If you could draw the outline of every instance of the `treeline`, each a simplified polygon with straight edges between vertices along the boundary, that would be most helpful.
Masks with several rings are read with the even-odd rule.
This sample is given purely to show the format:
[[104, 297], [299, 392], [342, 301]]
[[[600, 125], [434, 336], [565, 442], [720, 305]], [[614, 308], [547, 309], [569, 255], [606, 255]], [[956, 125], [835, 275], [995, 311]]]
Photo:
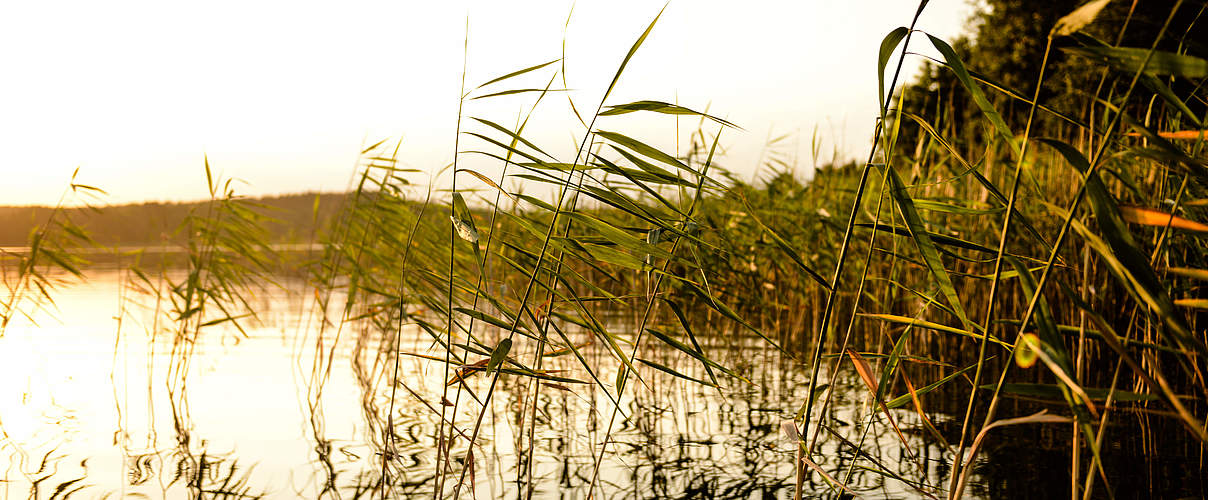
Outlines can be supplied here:
[[[211, 201], [189, 202], [157, 202], [63, 209], [53, 217], [64, 217], [88, 233], [97, 244], [103, 246], [139, 246], [179, 244], [184, 241], [184, 221], [191, 214], [203, 217]], [[326, 226], [344, 203], [346, 195], [342, 193], [317, 193], [312, 192], [255, 198], [248, 200], [271, 220], [264, 226], [276, 243], [299, 243], [311, 241], [317, 230]], [[0, 207], [0, 246], [13, 247], [26, 246], [34, 229], [46, 225], [55, 208], [46, 206], [24, 206], [20, 207]]]
[[[972, 77], [984, 85], [988, 98], [1008, 123], [1026, 123], [1031, 99], [1040, 83], [1039, 108], [1032, 125], [1037, 137], [1084, 137], [1100, 111], [1095, 96], [1123, 96], [1130, 81], [1105, 66], [1110, 56], [1101, 51], [1103, 47], [1114, 46], [1195, 55], [1208, 54], [1208, 23], [1203, 22], [1208, 3], [1161, 0], [1104, 3], [1092, 22], [1069, 36], [1054, 36], [1046, 57], [1050, 33], [1061, 18], [1087, 2], [1083, 0], [986, 0], [969, 21], [970, 33], [951, 41], [952, 48], [966, 62]], [[981, 141], [981, 129], [985, 124], [979, 107], [969, 105], [970, 96], [955, 74], [939, 61], [929, 61], [916, 79], [908, 83], [899, 103], [905, 112], [930, 119], [940, 133], [963, 140]], [[1131, 98], [1117, 104], [1131, 109], [1138, 117], [1163, 109], [1153, 107], [1155, 94], [1168, 104], [1176, 103], [1184, 124], [1189, 125], [1208, 111], [1204, 100], [1195, 96], [1202, 88], [1196, 79], [1170, 77], [1156, 78], [1162, 64], [1155, 61], [1149, 75], [1137, 82], [1142, 91], [1132, 93]], [[903, 147], [909, 150], [920, 131], [912, 119], [903, 120]], [[1042, 79], [1041, 67], [1048, 61]]]

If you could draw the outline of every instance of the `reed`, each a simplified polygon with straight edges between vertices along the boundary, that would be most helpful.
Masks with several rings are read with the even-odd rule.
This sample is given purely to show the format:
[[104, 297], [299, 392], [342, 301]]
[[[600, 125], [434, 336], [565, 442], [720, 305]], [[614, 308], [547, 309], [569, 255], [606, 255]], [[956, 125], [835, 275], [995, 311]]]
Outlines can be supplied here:
[[[966, 44], [950, 44], [913, 27], [928, 2], [922, 1], [910, 26], [890, 31], [876, 56], [880, 112], [866, 162], [817, 166], [809, 183], [800, 180], [785, 137], [770, 139], [757, 167], [762, 179], [748, 182], [731, 172], [718, 144], [741, 128], [697, 103], [616, 102], [610, 97], [660, 18], [656, 15], [623, 57], [596, 108], [555, 98], [565, 86], [566, 55], [474, 84], [463, 79], [453, 162], [436, 171], [401, 167], [398, 141], [366, 146], [338, 212], [324, 225], [316, 199], [311, 243], [322, 251], [296, 254], [313, 293], [310, 322], [299, 334], [311, 343], [306, 399], [318, 461], [327, 464], [324, 494], [340, 495], [323, 426], [323, 395], [343, 335], [355, 336], [354, 366], [378, 471], [356, 479], [355, 494], [392, 498], [424, 493], [438, 499], [473, 493], [499, 443], [482, 437], [503, 418], [514, 426], [515, 496], [532, 498], [537, 480], [534, 459], [543, 396], [579, 397], [592, 401], [591, 467], [577, 486], [594, 495], [615, 425], [644, 421], [634, 391], [655, 393], [661, 376], [678, 378], [713, 389], [759, 384], [762, 376], [736, 366], [720, 344], [751, 337], [802, 373], [808, 395], [780, 427], [793, 442], [797, 497], [807, 485], [859, 496], [852, 478], [869, 470], [920, 496], [961, 498], [998, 434], [1059, 423], [1070, 456], [1069, 497], [1114, 496], [1128, 469], [1108, 440], [1158, 439], [1121, 418], [1145, 414], [1202, 450], [1208, 440], [1204, 329], [1208, 172], [1205, 142], [1208, 67], [1194, 25], [1207, 6], [1174, 1], [1151, 38], [1139, 41], [1128, 30], [1133, 8], [1120, 23], [1102, 17], [1121, 8], [1096, 0], [1046, 25], [1036, 73], [1002, 82], [980, 71]], [[284, 259], [272, 248], [270, 211], [236, 195], [230, 182], [209, 178], [212, 200], [181, 223], [185, 273], [135, 266], [128, 275], [156, 299], [156, 310], [173, 336], [172, 391], [181, 453], [197, 472], [210, 460], [188, 438], [187, 382], [193, 346], [211, 326], [254, 320], [254, 298]], [[50, 267], [79, 276], [82, 264], [68, 246], [90, 238], [57, 209], [31, 238], [28, 253], [5, 260], [4, 324], [31, 292], [50, 299]], [[413, 482], [398, 441], [401, 399], [419, 402], [435, 448], [428, 479]], [[696, 124], [688, 144], [670, 150], [624, 130], [623, 114], [663, 114]], [[559, 110], [577, 117], [573, 157], [525, 136], [530, 118]], [[866, 392], [869, 411], [846, 428], [834, 409], [841, 390]], [[941, 54], [916, 82], [899, 85], [900, 73], [921, 43]], [[512, 127], [475, 106], [503, 98], [527, 107]], [[877, 449], [887, 436], [903, 447], [892, 463]], [[910, 431], [919, 431], [941, 454], [911, 447]], [[1059, 90], [1058, 74], [1092, 85]], [[847, 460], [836, 467], [820, 454], [837, 453]], [[408, 380], [404, 363], [427, 375]], [[1156, 464], [1162, 452], [1150, 451], [1139, 459]], [[417, 331], [427, 342], [401, 345]], [[499, 410], [501, 395], [517, 407]]]

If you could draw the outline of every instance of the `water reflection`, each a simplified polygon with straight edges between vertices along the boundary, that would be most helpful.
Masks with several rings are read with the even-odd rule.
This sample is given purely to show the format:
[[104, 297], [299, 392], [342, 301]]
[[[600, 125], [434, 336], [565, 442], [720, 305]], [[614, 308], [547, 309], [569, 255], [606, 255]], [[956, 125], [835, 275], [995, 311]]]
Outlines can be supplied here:
[[[465, 498], [586, 498], [613, 403], [593, 385], [543, 382], [533, 402], [531, 379], [503, 376], [484, 416], [483, 431], [472, 450], [466, 444], [488, 381], [480, 375], [466, 375], [463, 394], [455, 403], [439, 401], [447, 380], [429, 335], [411, 324], [398, 331], [362, 326], [315, 312], [313, 288], [288, 277], [256, 297], [260, 320], [246, 322], [242, 333], [232, 325], [215, 325], [204, 335], [188, 337], [154, 311], [163, 309], [155, 297], [123, 286], [125, 276], [112, 272], [60, 291], [56, 313], [11, 325], [0, 341], [0, 424], [2, 430], [0, 497], [9, 498], [406, 498], [431, 495], [438, 486], [436, 434], [442, 413], [454, 434], [448, 451], [452, 470], [441, 491], [452, 492], [461, 468], [468, 463]], [[754, 383], [724, 382], [724, 390], [695, 384], [656, 370], [642, 371], [643, 383], [626, 393], [602, 463], [596, 498], [791, 498], [795, 487], [794, 447], [782, 437], [780, 426], [805, 400], [807, 374], [756, 339], [729, 331], [701, 339], [704, 350]], [[860, 494], [875, 497], [915, 497], [941, 483], [947, 473], [947, 452], [924, 432], [914, 412], [896, 409], [894, 415], [910, 446], [905, 448], [879, 412], [869, 411], [867, 392], [853, 375], [844, 374], [834, 388], [829, 414], [816, 417], [826, 425], [815, 462], [832, 477], [843, 478]], [[569, 332], [602, 382], [615, 379], [614, 360], [588, 337]], [[671, 349], [642, 353], [645, 359], [692, 377], [708, 378], [698, 363]], [[572, 356], [547, 356], [541, 363], [551, 372], [591, 381]], [[978, 468], [989, 482], [970, 490], [976, 495], [999, 496], [995, 469]], [[804, 486], [806, 491], [828, 496], [829, 487], [813, 474]], [[986, 455], [1006, 462], [999, 448], [989, 447]], [[948, 421], [942, 414], [931, 417], [943, 429]], [[918, 490], [902, 480], [922, 480]]]

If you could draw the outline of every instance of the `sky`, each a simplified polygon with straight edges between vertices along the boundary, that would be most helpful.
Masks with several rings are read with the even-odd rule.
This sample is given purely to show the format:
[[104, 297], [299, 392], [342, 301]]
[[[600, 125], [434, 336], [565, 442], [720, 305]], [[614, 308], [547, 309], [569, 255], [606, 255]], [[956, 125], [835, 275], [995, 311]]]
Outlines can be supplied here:
[[[399, 157], [404, 165], [433, 172], [452, 162], [464, 55], [469, 89], [502, 74], [561, 57], [565, 36], [567, 90], [542, 101], [524, 135], [556, 155], [572, 157], [583, 131], [566, 104], [568, 95], [583, 113], [593, 111], [626, 52], [664, 5], [662, 1], [616, 0], [540, 1], [356, 1], [336, 2], [216, 0], [205, 2], [4, 2], [0, 10], [0, 163], [0, 205], [54, 204], [79, 168], [78, 182], [105, 189], [101, 203], [203, 199], [207, 194], [204, 160], [220, 176], [238, 179], [237, 192], [250, 195], [346, 190], [362, 147], [383, 139], [400, 140]], [[866, 155], [877, 107], [876, 52], [883, 35], [909, 22], [918, 4], [907, 0], [672, 0], [607, 101], [610, 105], [651, 98], [719, 115], [743, 128], [722, 132], [723, 166], [746, 178], [758, 177], [756, 165], [768, 137], [792, 134], [780, 147], [799, 160], [797, 174], [805, 178], [814, 164]], [[683, 149], [696, 122], [664, 115], [602, 118], [596, 127], [639, 137], [665, 149]], [[965, 0], [932, 0], [917, 27], [946, 40], [963, 34], [973, 7]], [[468, 101], [462, 113], [510, 125], [533, 105], [534, 93]], [[499, 89], [545, 86], [558, 64], [503, 83]], [[463, 166], [487, 173], [498, 167], [480, 157], [462, 156]], [[821, 140], [821, 158], [812, 158], [810, 143]], [[933, 52], [916, 38], [911, 50]], [[907, 70], [916, 71], [921, 58], [908, 59]], [[461, 150], [475, 148], [473, 141], [464, 140]]]

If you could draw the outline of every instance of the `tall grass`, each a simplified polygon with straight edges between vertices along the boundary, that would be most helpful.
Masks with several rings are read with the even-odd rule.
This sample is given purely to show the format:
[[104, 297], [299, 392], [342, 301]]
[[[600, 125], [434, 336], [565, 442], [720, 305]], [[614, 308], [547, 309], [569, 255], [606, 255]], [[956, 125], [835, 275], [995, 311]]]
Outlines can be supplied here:
[[[473, 492], [490, 452], [481, 438], [493, 425], [500, 390], [517, 402], [515, 496], [534, 496], [539, 397], [552, 391], [589, 398], [602, 427], [592, 434], [592, 471], [581, 486], [594, 495], [616, 424], [642, 418], [630, 412], [634, 391], [650, 391], [656, 374], [719, 388], [760, 382], [705, 347], [740, 331], [809, 373], [807, 396], [783, 427], [796, 449], [797, 497], [808, 483], [850, 494], [856, 469], [872, 470], [925, 497], [961, 498], [977, 471], [977, 456], [1008, 426], [1068, 425], [1071, 498], [1112, 495], [1122, 470], [1108, 443], [1140, 431], [1120, 421], [1123, 415], [1146, 415], [1199, 444], [1208, 441], [1202, 314], [1208, 267], [1202, 240], [1208, 184], [1203, 111], [1208, 63], [1193, 54], [1159, 49], [1178, 35], [1163, 27], [1149, 47], [1122, 47], [1086, 35], [1102, 3], [1076, 10], [1052, 28], [1031, 95], [990, 80], [946, 42], [915, 29], [924, 1], [909, 25], [889, 32], [875, 57], [880, 99], [873, 144], [864, 163], [820, 166], [807, 184], [799, 180], [782, 138], [770, 141], [759, 166], [762, 180], [747, 183], [727, 169], [718, 145], [739, 126], [703, 110], [705, 103], [615, 102], [610, 97], [658, 21], [657, 15], [622, 58], [594, 111], [568, 98], [563, 111], [578, 117], [575, 152], [563, 158], [525, 135], [529, 118], [557, 106], [567, 55], [474, 84], [463, 79], [452, 163], [434, 174], [401, 166], [398, 142], [366, 146], [344, 205], [329, 227], [313, 235], [322, 252], [307, 256], [313, 322], [298, 334], [312, 344], [305, 402], [318, 461], [326, 465], [325, 495], [340, 495], [321, 408], [342, 335], [355, 335], [354, 368], [380, 473], [357, 480], [356, 493], [395, 498], [416, 493], [397, 441], [400, 399], [426, 409], [435, 448], [425, 493], [439, 499]], [[152, 293], [173, 338], [170, 382], [180, 453], [195, 472], [210, 460], [190, 441], [186, 391], [192, 348], [210, 326], [251, 320], [258, 287], [270, 284], [275, 261], [263, 209], [237, 196], [228, 182], [210, 179], [212, 201], [184, 222], [185, 278], [137, 267], [130, 274]], [[58, 239], [88, 238], [59, 216], [35, 233], [19, 264], [3, 309], [5, 324], [31, 289], [49, 297], [48, 264], [78, 275], [79, 265]], [[1060, 109], [1042, 101], [1051, 58], [1061, 53], [1103, 67], [1097, 90], [1075, 92], [1079, 108]], [[915, 95], [898, 81], [918, 42], [938, 50], [955, 86], [949, 96]], [[615, 117], [632, 113], [668, 115], [697, 124], [686, 147], [669, 150], [621, 129]], [[871, 410], [845, 430], [833, 409], [841, 373], [857, 375]], [[908, 420], [941, 449], [946, 479], [935, 478], [927, 457], [910, 449]], [[496, 99], [525, 99], [526, 109], [510, 128], [474, 107]], [[903, 448], [896, 464], [875, 457], [876, 436], [897, 436]], [[844, 468], [827, 471], [818, 455], [823, 448], [850, 457]], [[425, 380], [400, 377], [403, 360], [424, 365]], [[1176, 1], [1166, 23], [1195, 10]], [[427, 344], [401, 345], [411, 331], [426, 336]], [[547, 368], [554, 357], [576, 367], [570, 372]], [[499, 165], [498, 178], [481, 173], [487, 162]], [[1025, 114], [999, 112], [1007, 106], [1027, 106]], [[1161, 450], [1140, 457], [1157, 462]]]
[[[1183, 206], [1158, 206], [1164, 200], [1179, 200], [1202, 179], [1202, 132], [1176, 132], [1188, 122], [1202, 130], [1202, 120], [1185, 112], [1204, 103], [1199, 87], [1182, 100], [1169, 91], [1169, 81], [1184, 78], [1201, 81], [1203, 59], [1157, 50], [1167, 28], [1146, 48], [1113, 47], [1077, 32], [1095, 18], [1094, 5], [1072, 13], [1053, 27], [1033, 96], [991, 84], [988, 89], [1029, 104], [1023, 124], [1009, 124], [982, 88], [985, 79], [969, 71], [951, 46], [927, 36], [982, 117], [982, 130], [968, 129], [958, 137], [945, 137], [943, 118], [959, 114], [945, 109], [930, 118], [903, 111], [911, 96], [899, 95], [897, 117], [883, 116], [885, 176], [882, 181], [896, 210], [884, 217], [902, 222], [882, 223], [882, 205], [878, 199], [869, 224], [855, 223], [858, 213], [870, 207], [861, 197], [868, 169], [861, 177], [847, 232], [860, 225], [872, 229], [866, 244], [874, 248], [876, 231], [907, 244], [877, 251], [888, 256], [886, 283], [915, 297], [908, 301], [854, 312], [857, 318], [899, 325], [901, 336], [884, 338], [892, 348], [870, 393], [881, 401], [920, 327], [935, 333], [978, 338], [972, 383], [952, 459], [950, 483], [920, 492], [960, 498], [972, 469], [972, 457], [988, 430], [1003, 424], [1053, 422], [1050, 417], [998, 421], [997, 412], [1004, 397], [1062, 398], [1074, 428], [1071, 497], [1090, 497], [1098, 478], [1111, 494], [1111, 481], [1103, 467], [1101, 448], [1109, 417], [1123, 399], [1166, 402], [1170, 416], [1183, 424], [1190, 436], [1203, 442], [1204, 422], [1165, 378], [1172, 368], [1181, 375], [1177, 387], [1194, 392], [1193, 407], [1202, 406], [1205, 385], [1201, 372], [1204, 338], [1184, 312], [1199, 299], [1172, 300], [1175, 294], [1196, 296], [1198, 290], [1162, 280], [1155, 265], [1163, 256], [1179, 266], [1203, 267], [1195, 239], [1184, 234], [1180, 251], [1168, 239]], [[1071, 36], [1085, 47], [1069, 51], [1103, 60], [1114, 73], [1100, 95], [1086, 97], [1097, 121], [1074, 121], [1082, 130], [1066, 138], [1059, 127], [1038, 130], [1047, 137], [1035, 141], [1034, 117], [1041, 108], [1039, 97], [1053, 40]], [[1012, 356], [1022, 368], [1041, 360], [1042, 373], [1014, 376], [1042, 383], [1009, 383]], [[1112, 356], [1132, 369], [1133, 383], [1120, 384], [1121, 370], [1110, 370]], [[923, 399], [902, 372], [911, 403], [924, 415]], [[914, 129], [913, 151], [896, 149], [901, 131]], [[1153, 248], [1145, 248], [1133, 231], [1154, 231]], [[899, 259], [922, 274], [912, 277], [895, 272]], [[905, 37], [902, 29], [890, 33], [883, 46], [893, 47]], [[969, 314], [973, 302], [983, 303], [986, 313], [980, 321]], [[1196, 137], [1186, 149], [1162, 137]], [[932, 350], [920, 354], [945, 362], [960, 360]], [[1107, 390], [1089, 385], [1112, 372]], [[1005, 194], [996, 178], [1012, 171]], [[819, 340], [824, 343], [828, 323], [825, 312]], [[1123, 313], [1103, 309], [1106, 304], [1124, 305]], [[1142, 332], [1146, 347], [1128, 343]], [[995, 169], [998, 156], [1014, 169]], [[842, 261], [833, 282], [842, 287]], [[996, 384], [982, 385], [992, 372], [998, 375]], [[1081, 215], [1082, 200], [1089, 200], [1091, 212]], [[1174, 4], [1166, 26], [1183, 5]], [[1148, 401], [1132, 408], [1154, 411]], [[1152, 94], [1140, 97], [1142, 80]], [[813, 404], [802, 413], [808, 426]], [[1158, 148], [1164, 156], [1142, 153]], [[1084, 143], [1090, 154], [1070, 143]], [[984, 158], [972, 165], [965, 157]], [[1124, 338], [1115, 331], [1127, 327]]]
[[32, 223], [26, 247], [15, 252], [0, 248], [0, 279], [3, 283], [6, 293], [0, 300], [0, 337], [4, 334], [11, 321], [18, 316], [30, 317], [32, 309], [24, 307], [27, 302], [36, 310], [42, 307], [54, 307], [54, 301], [51, 292], [62, 281], [83, 278], [83, 268], [89, 263], [78, 250], [92, 246], [94, 242], [90, 233], [76, 222], [79, 214], [65, 209], [66, 204], [82, 204], [86, 209], [95, 210], [92, 204], [105, 194], [101, 188], [75, 182], [79, 169], [73, 172], [67, 189], [43, 220]]

